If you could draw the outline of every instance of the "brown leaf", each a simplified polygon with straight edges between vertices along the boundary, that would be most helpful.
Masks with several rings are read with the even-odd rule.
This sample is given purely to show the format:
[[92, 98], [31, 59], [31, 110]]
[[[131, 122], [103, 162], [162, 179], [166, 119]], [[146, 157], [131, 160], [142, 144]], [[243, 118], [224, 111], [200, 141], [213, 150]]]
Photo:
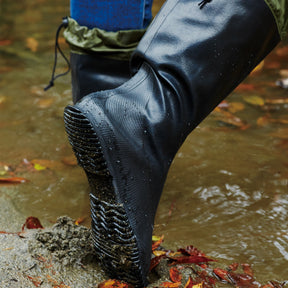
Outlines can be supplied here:
[[245, 263], [246, 264], [241, 264], [242, 268], [244, 272], [245, 273], [250, 276], [253, 276], [253, 272], [251, 266], [250, 265]]
[[30, 49], [32, 52], [36, 52], [38, 48], [39, 43], [38, 42], [35, 38], [31, 37], [27, 37], [29, 38], [26, 38], [26, 47]]
[[20, 177], [16, 177], [4, 178], [0, 177], [0, 184], [16, 184], [28, 182], [28, 181], [30, 181], [25, 178]]
[[231, 264], [230, 264], [228, 268], [232, 271], [236, 271], [239, 265], [239, 263], [233, 263]]
[[240, 84], [239, 84], [235, 90], [235, 91], [239, 92], [243, 92], [252, 91], [256, 90], [256, 88], [254, 84], [250, 84], [242, 83]]
[[0, 40], [0, 46], [7, 46], [11, 44], [13, 42], [11, 40], [7, 39], [5, 40]]
[[172, 282], [177, 283], [181, 282], [182, 278], [182, 276], [179, 271], [176, 267], [172, 267], [169, 271], [170, 278]]
[[76, 166], [78, 165], [77, 158], [73, 155], [65, 157], [64, 157], [61, 159], [62, 163], [68, 166]]

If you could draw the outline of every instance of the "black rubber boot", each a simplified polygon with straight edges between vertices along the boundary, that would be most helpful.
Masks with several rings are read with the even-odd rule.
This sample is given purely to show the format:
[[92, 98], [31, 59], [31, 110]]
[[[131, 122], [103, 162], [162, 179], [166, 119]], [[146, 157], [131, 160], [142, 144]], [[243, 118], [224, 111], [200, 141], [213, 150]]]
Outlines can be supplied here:
[[111, 89], [115, 88], [119, 86], [131, 78], [129, 64], [129, 60], [122, 60], [106, 58], [102, 56], [96, 54], [79, 54], [71, 52], [70, 55], [70, 61], [72, 84], [72, 96], [74, 104], [87, 95], [93, 92]]
[[71, 51], [70, 56], [70, 62], [72, 81], [72, 96], [74, 104], [88, 94], [98, 91], [116, 88], [131, 78], [130, 67], [129, 61], [132, 54], [146, 30], [145, 29], [135, 30], [126, 30], [114, 32], [107, 31], [97, 28], [90, 29], [84, 26], [80, 26], [73, 18], [64, 18], [67, 24], [64, 33], [65, 40], [70, 44]]
[[66, 128], [70, 142], [81, 166], [86, 172], [91, 188], [92, 227], [94, 244], [100, 260], [110, 277], [123, 279], [139, 287], [145, 287], [150, 263], [151, 251], [151, 239], [155, 214], [169, 167], [177, 151], [187, 136], [249, 73], [276, 45], [280, 39], [276, 23], [270, 10], [263, 0], [248, 1], [244, 0], [214, 0], [198, 2], [200, 0], [168, 0], [154, 20], [141, 41], [132, 59], [132, 66], [137, 72], [128, 82], [113, 90], [89, 94], [75, 105], [66, 107], [64, 114]]

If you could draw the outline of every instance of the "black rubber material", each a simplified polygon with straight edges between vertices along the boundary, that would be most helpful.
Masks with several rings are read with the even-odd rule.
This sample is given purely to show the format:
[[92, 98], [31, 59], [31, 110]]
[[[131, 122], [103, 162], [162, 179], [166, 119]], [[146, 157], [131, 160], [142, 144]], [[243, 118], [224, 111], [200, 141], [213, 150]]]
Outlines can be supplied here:
[[90, 198], [93, 236], [93, 240], [96, 252], [101, 262], [102, 266], [110, 277], [120, 279], [124, 279], [137, 287], [143, 287], [140, 263], [136, 238], [130, 225], [123, 205], [118, 201], [113, 188], [113, 179], [107, 167], [97, 135], [88, 119], [84, 116], [80, 110], [74, 107], [69, 106], [65, 108], [64, 117], [65, 127], [70, 142], [79, 164], [85, 170], [91, 189]]

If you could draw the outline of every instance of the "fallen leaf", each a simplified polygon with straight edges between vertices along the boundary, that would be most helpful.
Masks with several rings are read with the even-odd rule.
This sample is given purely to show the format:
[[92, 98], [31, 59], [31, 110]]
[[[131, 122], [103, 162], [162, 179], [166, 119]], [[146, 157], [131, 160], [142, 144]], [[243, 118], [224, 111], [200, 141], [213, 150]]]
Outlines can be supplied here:
[[193, 288], [202, 288], [203, 286], [203, 282], [196, 284], [191, 287]]
[[122, 282], [118, 280], [110, 279], [108, 280], [107, 280], [101, 283], [96, 287], [101, 288], [131, 288], [133, 287], [129, 284], [124, 282]]
[[28, 229], [42, 229], [44, 228], [41, 224], [39, 219], [35, 217], [31, 216], [29, 218], [28, 216], [25, 222], [22, 227], [22, 232], [24, 229], [25, 226]]
[[161, 259], [165, 257], [165, 255], [159, 255], [161, 256], [157, 256], [151, 259], [150, 266], [149, 270], [151, 271], [160, 263]]
[[220, 268], [214, 268], [213, 271], [214, 274], [222, 280], [227, 281], [225, 282], [229, 282], [229, 280], [228, 275], [229, 277], [228, 271], [225, 270]]
[[153, 253], [156, 257], [157, 256], [166, 255], [167, 252], [162, 250], [154, 250]]
[[34, 169], [38, 171], [39, 171], [47, 169], [48, 168], [37, 163], [34, 164]]
[[[162, 243], [164, 239], [164, 235], [163, 235], [159, 238], [160, 239], [152, 243], [152, 251], [156, 250], [161, 244]], [[153, 236], [152, 239], [153, 241]]]
[[164, 282], [158, 287], [173, 287], [177, 288], [180, 287], [181, 283], [182, 282], [173, 283], [175, 282]]
[[236, 271], [239, 265], [239, 263], [233, 263], [231, 264], [230, 264], [228, 268], [232, 271]]
[[25, 178], [20, 177], [16, 177], [4, 178], [0, 177], [0, 184], [16, 184], [28, 182], [29, 181]]
[[277, 99], [265, 99], [265, 103], [270, 104], [287, 104], [288, 102], [288, 98], [279, 98]]
[[193, 286], [193, 281], [190, 275], [189, 278], [184, 287], [185, 288], [192, 288]]
[[61, 168], [66, 167], [61, 162], [53, 160], [43, 159], [34, 159], [29, 162], [33, 165], [34, 169], [36, 164], [37, 165], [48, 168], [52, 170], [63, 169]]
[[26, 38], [26, 47], [28, 47], [32, 52], [36, 52], [38, 48], [39, 43], [38, 42], [35, 38], [31, 37], [27, 37], [29, 38]]
[[178, 252], [180, 252], [184, 255], [193, 256], [207, 256], [195, 247], [192, 245], [190, 245], [185, 248], [182, 248], [178, 249]]
[[245, 273], [250, 276], [253, 276], [253, 272], [251, 266], [249, 264], [243, 263], [245, 264], [241, 264], [242, 268], [244, 272]]
[[175, 283], [179, 283], [180, 282], [181, 284], [182, 276], [179, 271], [176, 267], [174, 267], [170, 269], [169, 272], [170, 277], [171, 281]]
[[83, 217], [79, 217], [75, 222], [75, 225], [78, 225], [85, 221], [85, 219], [88, 217], [84, 216], [81, 216]]
[[261, 97], [257, 95], [244, 95], [243, 98], [245, 102], [255, 106], [263, 106], [265, 103], [264, 99]]
[[242, 84], [240, 84], [236, 87], [235, 91], [239, 92], [243, 92], [252, 91], [256, 90], [256, 88], [254, 84], [240, 83]]
[[7, 39], [5, 40], [0, 40], [0, 46], [7, 46], [11, 44], [13, 42], [11, 40]]
[[61, 159], [62, 163], [69, 166], [76, 166], [78, 165], [77, 158], [76, 159], [75, 155], [70, 155], [72, 156], [68, 156]]
[[190, 264], [194, 263], [195, 264], [204, 263], [208, 262], [215, 261], [215, 260], [208, 258], [204, 256], [182, 256], [178, 257], [170, 257], [168, 258], [174, 261], [169, 265], [182, 264]]

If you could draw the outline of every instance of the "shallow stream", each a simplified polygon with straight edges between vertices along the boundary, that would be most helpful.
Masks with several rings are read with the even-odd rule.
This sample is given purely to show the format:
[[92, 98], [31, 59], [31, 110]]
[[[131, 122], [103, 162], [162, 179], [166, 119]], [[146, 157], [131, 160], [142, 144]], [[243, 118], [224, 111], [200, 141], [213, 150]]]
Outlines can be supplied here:
[[[288, 91], [275, 85], [276, 80], [288, 77], [288, 47], [281, 43], [264, 62], [264, 66], [250, 76], [240, 88], [231, 94], [223, 104], [192, 132], [177, 155], [169, 173], [155, 222], [155, 234], [165, 236], [165, 245], [174, 248], [192, 244], [209, 255], [229, 264], [235, 262], [251, 264], [257, 280], [262, 283], [272, 279], [283, 281], [288, 279], [288, 116]], [[9, 166], [16, 176], [27, 178], [29, 182], [16, 185], [0, 185], [0, 195], [6, 195], [23, 216], [23, 222], [27, 216], [36, 216], [46, 225], [54, 222], [59, 215], [67, 215], [75, 219], [86, 216], [83, 223], [89, 226], [89, 212], [88, 187], [84, 173], [77, 167], [64, 130], [62, 115], [64, 107], [71, 103], [70, 76], [57, 79], [56, 86], [46, 92], [42, 91], [50, 79], [54, 57], [54, 42], [56, 30], [63, 16], [69, 15], [69, 1], [37, 0], [12, 1], [2, 0], [0, 6], [0, 171], [4, 175]], [[60, 56], [57, 72], [63, 72], [66, 68], [65, 63]], [[61, 36], [60, 44], [68, 56], [70, 51]]]

